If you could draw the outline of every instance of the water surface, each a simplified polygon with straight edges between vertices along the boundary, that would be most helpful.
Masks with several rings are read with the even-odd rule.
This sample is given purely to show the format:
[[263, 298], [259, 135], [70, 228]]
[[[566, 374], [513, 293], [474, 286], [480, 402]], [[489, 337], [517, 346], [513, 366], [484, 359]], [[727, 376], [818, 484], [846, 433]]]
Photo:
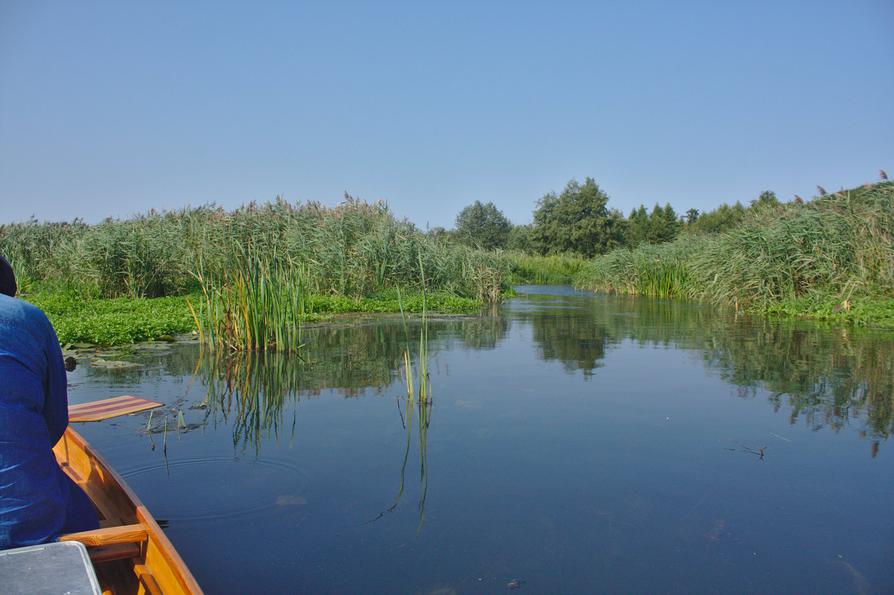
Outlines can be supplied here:
[[[418, 400], [419, 321], [405, 325], [397, 318], [306, 330], [304, 361], [292, 356], [214, 357], [192, 344], [159, 345], [150, 351], [103, 355], [103, 359], [138, 362], [134, 369], [84, 364], [70, 375], [72, 404], [129, 392], [166, 403], [165, 411], [76, 427], [124, 476], [154, 513], [207, 592], [423, 593], [742, 592], [881, 593], [894, 591], [894, 447], [887, 439], [894, 428], [894, 334], [740, 317], [695, 304], [588, 294], [559, 287], [519, 287], [519, 296], [481, 317], [430, 320], [425, 357], [431, 397], [427, 405]], [[408, 400], [403, 352], [410, 352], [416, 395]]]

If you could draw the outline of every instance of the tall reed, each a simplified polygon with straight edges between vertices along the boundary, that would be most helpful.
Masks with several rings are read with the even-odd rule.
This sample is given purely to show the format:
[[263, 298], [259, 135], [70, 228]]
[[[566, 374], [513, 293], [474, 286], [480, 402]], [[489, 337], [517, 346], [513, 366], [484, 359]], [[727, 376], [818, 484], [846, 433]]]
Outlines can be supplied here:
[[45, 285], [57, 285], [107, 297], [181, 295], [201, 290], [201, 280], [192, 274], [198, 262], [205, 277], [231, 275], [241, 247], [251, 245], [258, 254], [274, 254], [299, 265], [307, 294], [361, 297], [400, 287], [410, 290], [419, 290], [418, 263], [424, 261], [429, 291], [441, 291], [485, 301], [497, 301], [508, 276], [508, 261], [504, 256], [440, 242], [422, 233], [412, 223], [396, 218], [383, 202], [367, 203], [348, 196], [333, 209], [314, 202], [292, 203], [280, 199], [264, 204], [252, 203], [229, 212], [214, 205], [161, 213], [152, 211], [127, 220], [107, 220], [92, 226], [77, 220], [71, 223], [42, 223], [35, 221], [0, 226], [0, 252], [10, 259], [22, 279]]
[[256, 350], [297, 351], [301, 348], [301, 327], [304, 310], [302, 293], [303, 285], [300, 265], [286, 258], [277, 258], [275, 253], [269, 256], [259, 253], [257, 249], [250, 246], [237, 250], [233, 269], [222, 273], [205, 273], [200, 266], [195, 275], [201, 287], [201, 298], [195, 304], [188, 300], [201, 340], [212, 347], [236, 351]]
[[746, 309], [765, 309], [776, 303], [808, 296], [835, 296], [842, 301], [857, 297], [894, 297], [894, 183], [885, 182], [836, 195], [828, 195], [803, 204], [793, 203], [756, 211], [738, 226], [724, 233], [711, 236], [687, 234], [670, 243], [617, 250], [589, 261], [578, 276], [574, 284], [589, 289], [666, 297], [682, 297], [734, 305]]
[[508, 252], [506, 255], [510, 262], [512, 282], [519, 283], [548, 284], [569, 284], [573, 282], [587, 261], [579, 256], [569, 255], [530, 255], [519, 252]]

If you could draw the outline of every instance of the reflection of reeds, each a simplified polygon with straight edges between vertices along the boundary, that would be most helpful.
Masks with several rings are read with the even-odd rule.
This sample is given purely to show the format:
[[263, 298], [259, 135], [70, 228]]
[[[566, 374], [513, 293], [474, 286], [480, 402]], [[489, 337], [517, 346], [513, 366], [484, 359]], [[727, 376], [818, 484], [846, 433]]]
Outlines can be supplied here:
[[[233, 353], [225, 356], [213, 352], [203, 354], [200, 372], [207, 387], [206, 416], [221, 415], [225, 420], [233, 416], [233, 445], [253, 445], [257, 453], [263, 439], [272, 434], [277, 438], [283, 425], [282, 414], [283, 406], [288, 396], [296, 396], [300, 383], [301, 370], [296, 355], [269, 352], [255, 353]], [[295, 425], [293, 420], [292, 429], [293, 434]]]
[[[423, 299], [423, 305], [416, 364], [415, 385], [410, 354], [410, 343], [406, 317], [401, 303], [400, 307], [407, 346], [403, 354], [404, 372], [407, 394], [405, 402], [406, 418], [401, 412], [401, 420], [406, 432], [406, 437], [403, 461], [401, 466], [399, 487], [391, 506], [380, 514], [377, 518], [381, 518], [386, 512], [392, 512], [399, 504], [405, 489], [405, 476], [412, 440], [414, 412], [419, 443], [421, 493], [418, 505], [419, 517], [416, 531], [421, 531], [423, 525], [428, 485], [427, 433], [431, 419], [432, 395], [428, 367], [428, 325], [425, 288], [425, 277], [423, 265], [420, 258], [419, 265]], [[398, 298], [400, 305], [400, 292]], [[398, 403], [398, 411], [401, 411]]]

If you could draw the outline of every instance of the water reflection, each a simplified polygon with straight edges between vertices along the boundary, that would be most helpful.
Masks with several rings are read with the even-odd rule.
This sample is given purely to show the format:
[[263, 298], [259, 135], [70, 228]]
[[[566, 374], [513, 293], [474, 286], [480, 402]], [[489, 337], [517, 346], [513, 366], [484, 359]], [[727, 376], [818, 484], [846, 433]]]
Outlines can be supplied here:
[[573, 296], [559, 298], [567, 307], [555, 310], [557, 297], [528, 296], [528, 300], [551, 302], [552, 308], [535, 309], [525, 308], [513, 312], [513, 318], [528, 321], [533, 327], [533, 337], [544, 360], [560, 360], [568, 370], [580, 370], [586, 378], [602, 365], [607, 350], [625, 340], [631, 340], [642, 346], [650, 345], [692, 350], [699, 353], [707, 368], [720, 374], [724, 380], [740, 388], [738, 395], [751, 399], [763, 389], [772, 393], [769, 399], [775, 410], [786, 410], [792, 425], [800, 419], [814, 430], [827, 427], [837, 431], [852, 423], [859, 424], [861, 432], [873, 440], [872, 453], [877, 453], [879, 441], [887, 439], [894, 430], [894, 342], [889, 332], [830, 327], [802, 321], [784, 321], [736, 316], [699, 305], [659, 300], [601, 296], [584, 298]]
[[[429, 357], [454, 349], [493, 350], [513, 331], [529, 333], [540, 360], [560, 362], [568, 373], [581, 373], [585, 379], [597, 374], [611, 350], [624, 342], [693, 351], [708, 369], [739, 389], [736, 393], [745, 399], [768, 393], [772, 407], [788, 416], [793, 425], [800, 420], [813, 429], [827, 428], [836, 431], [851, 425], [872, 441], [873, 455], [894, 430], [894, 344], [889, 333], [827, 327], [806, 322], [740, 317], [699, 305], [648, 299], [560, 294], [532, 295], [507, 303], [499, 315], [430, 320], [426, 348]], [[345, 397], [382, 393], [397, 382], [404, 384], [404, 352], [415, 362], [419, 356], [419, 321], [410, 322], [411, 342], [398, 319], [353, 325], [308, 328], [303, 357], [279, 353], [223, 355], [203, 352], [194, 343], [159, 346], [129, 357], [143, 365], [133, 368], [87, 367], [85, 374], [117, 384], [147, 382], [154, 377], [169, 376], [197, 381], [206, 388], [205, 417], [207, 423], [232, 423], [234, 446], [260, 448], [265, 437], [277, 438], [294, 426], [295, 419], [282, 419], [283, 404], [330, 391]]]

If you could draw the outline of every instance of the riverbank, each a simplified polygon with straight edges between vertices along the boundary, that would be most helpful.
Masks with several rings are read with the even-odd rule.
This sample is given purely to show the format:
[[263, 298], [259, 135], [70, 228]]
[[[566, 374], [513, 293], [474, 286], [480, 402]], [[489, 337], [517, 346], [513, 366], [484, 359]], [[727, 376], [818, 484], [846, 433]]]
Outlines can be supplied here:
[[577, 287], [590, 290], [702, 301], [750, 313], [825, 320], [842, 324], [894, 328], [894, 183], [884, 182], [824, 196], [802, 203], [778, 204], [759, 210], [738, 226], [722, 234], [685, 234], [673, 242], [616, 250], [588, 261], [574, 281]]

